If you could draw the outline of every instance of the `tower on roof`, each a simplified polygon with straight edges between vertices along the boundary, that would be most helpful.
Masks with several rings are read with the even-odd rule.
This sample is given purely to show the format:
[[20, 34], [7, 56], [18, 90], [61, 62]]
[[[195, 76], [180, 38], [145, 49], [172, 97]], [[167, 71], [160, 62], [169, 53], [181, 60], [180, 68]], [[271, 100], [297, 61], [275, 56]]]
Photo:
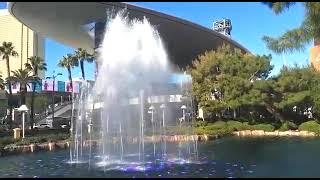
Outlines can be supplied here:
[[223, 18], [225, 19], [214, 21], [213, 26], [213, 30], [214, 30], [230, 38], [231, 36], [232, 25], [231, 24], [231, 20], [229, 19]]

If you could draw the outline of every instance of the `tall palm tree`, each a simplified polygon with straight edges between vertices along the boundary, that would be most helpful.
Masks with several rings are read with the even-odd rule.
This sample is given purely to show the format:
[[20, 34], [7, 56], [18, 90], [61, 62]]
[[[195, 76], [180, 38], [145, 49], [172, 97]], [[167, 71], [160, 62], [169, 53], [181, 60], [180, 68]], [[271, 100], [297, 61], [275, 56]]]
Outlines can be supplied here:
[[90, 63], [92, 63], [94, 60], [93, 55], [89, 54], [85, 49], [79, 48], [75, 51], [75, 56], [78, 60], [79, 61], [82, 75], [82, 77], [85, 81], [84, 63], [84, 61], [86, 61]]
[[[286, 32], [281, 36], [277, 38], [273, 38], [265, 35], [262, 39], [266, 43], [268, 48], [276, 53], [280, 54], [288, 52], [304, 50], [305, 46], [313, 40], [315, 45], [320, 44], [320, 2], [303, 2], [305, 9], [305, 14], [304, 19], [302, 23], [299, 27], [293, 29]], [[277, 14], [281, 13], [296, 3], [293, 2], [267, 2], [266, 5], [270, 8]]]
[[[13, 46], [12, 42], [4, 42], [3, 42], [1, 47], [0, 45], [0, 55], [2, 56], [2, 60], [4, 60], [6, 61], [7, 71], [7, 77], [10, 77], [10, 66], [9, 61], [11, 56], [12, 57], [18, 56], [18, 54], [15, 50], [14, 46]], [[9, 97], [8, 101], [9, 107], [9, 114], [8, 119], [11, 120], [12, 118], [12, 109], [13, 111], [12, 102], [12, 87], [10, 80], [7, 81], [9, 92]]]
[[62, 56], [64, 57], [59, 61], [58, 66], [65, 68], [68, 70], [68, 76], [70, 83], [70, 85], [73, 93], [73, 87], [72, 78], [71, 69], [78, 66], [79, 64], [77, 57], [76, 57], [71, 54], [67, 54], [66, 56]]
[[[44, 60], [40, 57], [36, 56], [33, 56], [28, 58], [28, 63], [25, 63], [25, 66], [28, 70], [33, 72], [33, 76], [39, 77], [38, 76], [38, 71], [46, 71], [47, 69], [47, 65]], [[31, 124], [31, 128], [33, 128], [34, 112], [34, 101], [35, 95], [36, 81], [35, 81], [33, 82], [32, 83], [32, 89], [31, 106], [31, 111], [30, 116]]]
[[40, 79], [32, 74], [28, 69], [17, 69], [19, 70], [11, 71], [14, 74], [8, 78], [9, 80], [20, 84], [20, 95], [21, 99], [20, 104], [22, 105], [26, 103], [26, 98], [25, 96], [27, 92], [27, 85], [28, 87], [30, 82], [39, 81]]

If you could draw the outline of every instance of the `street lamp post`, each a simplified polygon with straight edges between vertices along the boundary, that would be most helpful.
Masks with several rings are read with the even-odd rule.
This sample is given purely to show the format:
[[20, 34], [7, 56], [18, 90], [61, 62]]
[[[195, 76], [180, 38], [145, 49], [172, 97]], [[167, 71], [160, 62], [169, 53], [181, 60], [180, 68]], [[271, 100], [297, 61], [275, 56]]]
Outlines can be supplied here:
[[186, 117], [185, 115], [185, 111], [187, 107], [185, 106], [187, 105], [182, 105], [181, 107], [183, 115], [182, 120], [180, 122], [180, 128], [181, 126], [182, 121], [186, 122], [185, 121]]
[[52, 123], [54, 120], [54, 109], [55, 105], [54, 98], [55, 82], [55, 78], [59, 76], [60, 75], [62, 75], [62, 73], [57, 73], [56, 75], [54, 70], [53, 73], [51, 77], [46, 77], [46, 79], [53, 79], [53, 83], [52, 96]]
[[22, 112], [22, 130], [23, 128], [22, 132], [23, 130], [22, 135], [23, 140], [25, 136], [25, 113], [28, 112], [29, 109], [28, 109], [26, 105], [22, 105], [16, 110]]

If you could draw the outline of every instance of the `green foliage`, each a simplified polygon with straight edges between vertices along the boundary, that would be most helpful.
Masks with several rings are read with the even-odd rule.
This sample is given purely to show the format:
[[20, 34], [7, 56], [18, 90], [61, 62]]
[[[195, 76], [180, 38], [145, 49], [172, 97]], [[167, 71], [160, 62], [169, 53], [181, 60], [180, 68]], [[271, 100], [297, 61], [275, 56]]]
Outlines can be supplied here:
[[24, 140], [15, 142], [16, 145], [26, 145], [40, 143], [51, 142], [55, 142], [68, 139], [70, 137], [69, 134], [63, 133], [60, 133], [56, 134], [49, 134], [45, 135], [37, 136], [26, 137]]
[[235, 131], [247, 130], [248, 126], [245, 124], [238, 121], [227, 121], [227, 125], [230, 130]]
[[200, 55], [197, 59], [193, 61], [192, 67], [188, 67], [192, 78], [192, 92], [200, 106], [203, 108], [205, 113], [219, 113], [228, 108], [235, 109], [242, 106], [253, 106], [263, 104], [265, 99], [269, 96], [264, 95], [263, 91], [267, 91], [267, 87], [262, 87], [264, 83], [260, 83], [261, 89], [254, 87], [254, 80], [261, 79], [258, 81], [264, 81], [267, 77], [272, 69], [270, 62], [271, 56], [254, 56], [250, 54], [244, 54], [238, 49], [233, 50], [228, 46], [223, 46], [218, 49], [219, 50], [206, 52], [204, 55]]
[[209, 125], [219, 128], [223, 128], [227, 126], [227, 123], [223, 121], [217, 121], [212, 124]]
[[295, 123], [288, 121], [286, 121], [286, 122], [282, 124], [280, 128], [277, 130], [282, 131], [294, 130], [298, 129], [298, 127]]
[[206, 126], [208, 123], [209, 122], [205, 121], [199, 120], [201, 121], [194, 121], [194, 122], [193, 126], [196, 127]]
[[[268, 48], [276, 53], [280, 53], [291, 52], [294, 50], [301, 50], [305, 48], [306, 44], [310, 42], [314, 39], [317, 41], [320, 40], [320, 4], [317, 2], [303, 2], [303, 4], [305, 11], [304, 19], [302, 23], [299, 27], [293, 29], [286, 32], [278, 38], [274, 38], [266, 36], [263, 37], [263, 39], [266, 43]], [[281, 13], [285, 9], [290, 7], [294, 3], [290, 2], [268, 2], [267, 5], [277, 14]]]
[[269, 132], [270, 132], [274, 131], [275, 127], [273, 125], [269, 124], [256, 124], [258, 125], [253, 125], [252, 129], [259, 130], [263, 130]]
[[58, 129], [56, 130], [52, 129], [54, 130], [44, 130], [38, 131], [34, 130], [30, 131], [26, 131], [26, 136], [23, 140], [19, 139], [20, 140], [15, 140], [12, 133], [8, 134], [4, 137], [0, 137], [0, 150], [4, 148], [5, 147], [13, 146], [26, 145], [34, 143], [35, 143], [55, 142], [68, 139], [70, 137], [70, 133], [66, 130], [62, 129], [63, 130]]
[[79, 61], [80, 66], [82, 75], [82, 78], [85, 79], [84, 60], [85, 61], [91, 63], [93, 62], [95, 58], [94, 55], [88, 53], [85, 49], [79, 48], [75, 51], [75, 56]]
[[[189, 127], [183, 126], [179, 127], [181, 126], [167, 126], [166, 129], [166, 134], [169, 135], [181, 135], [188, 134], [192, 132], [192, 129]], [[146, 135], [152, 135], [152, 131], [150, 128], [147, 132], [146, 130]]]
[[14, 137], [3, 137], [1, 138], [0, 139], [0, 148], [3, 149], [6, 145], [14, 143], [16, 141], [12, 138]]
[[28, 83], [33, 82], [39, 82], [40, 80], [37, 76], [31, 75], [31, 73], [29, 69], [17, 69], [19, 70], [12, 71], [13, 75], [7, 78], [12, 82], [16, 82], [20, 84], [21, 103], [21, 104], [25, 104], [26, 103], [26, 99], [25, 94], [27, 93], [27, 89]]
[[[34, 100], [34, 111], [35, 113], [39, 113], [45, 111], [46, 107], [49, 103], [49, 101], [47, 97], [43, 95], [35, 95]], [[31, 103], [32, 101], [30, 97], [27, 97], [26, 100], [26, 105], [29, 107], [31, 107]]]
[[320, 124], [319, 124], [315, 121], [308, 121], [303, 123], [299, 126], [299, 130], [301, 131], [305, 131], [316, 132], [314, 133], [319, 134], [320, 130]]
[[195, 128], [195, 132], [198, 134], [217, 135], [225, 135], [230, 134], [235, 131], [248, 130], [263, 130], [268, 132], [276, 130], [275, 129], [275, 127], [273, 125], [269, 124], [263, 124], [249, 125], [249, 123], [247, 122], [231, 121], [224, 122], [222, 121], [218, 121], [214, 123], [208, 123], [207, 125], [203, 126], [199, 126]]

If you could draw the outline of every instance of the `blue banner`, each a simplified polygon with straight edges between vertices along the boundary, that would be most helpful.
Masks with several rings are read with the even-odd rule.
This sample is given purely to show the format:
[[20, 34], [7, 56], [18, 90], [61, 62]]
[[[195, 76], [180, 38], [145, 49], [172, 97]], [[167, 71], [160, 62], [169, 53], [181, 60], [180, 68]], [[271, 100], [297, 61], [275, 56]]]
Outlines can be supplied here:
[[61, 81], [58, 81], [58, 92], [65, 92], [65, 82]]

